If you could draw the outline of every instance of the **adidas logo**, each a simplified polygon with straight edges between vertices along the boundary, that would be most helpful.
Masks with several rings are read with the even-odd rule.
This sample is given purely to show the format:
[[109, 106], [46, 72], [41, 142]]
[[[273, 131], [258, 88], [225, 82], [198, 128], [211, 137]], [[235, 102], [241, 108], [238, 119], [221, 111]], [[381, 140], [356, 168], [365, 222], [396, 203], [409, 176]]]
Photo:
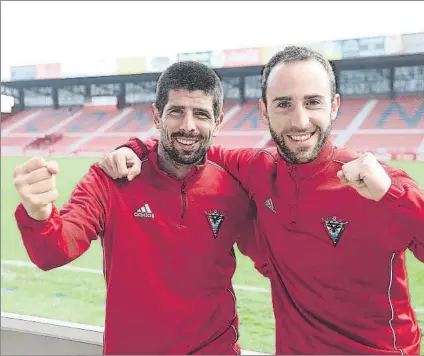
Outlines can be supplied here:
[[149, 205], [147, 204], [145, 204], [145, 205], [139, 208], [134, 214], [135, 217], [150, 218], [154, 218], [154, 215], [150, 209]]
[[270, 198], [264, 202], [265, 206], [275, 213], [277, 212], [275, 211], [273, 203], [271, 198]]

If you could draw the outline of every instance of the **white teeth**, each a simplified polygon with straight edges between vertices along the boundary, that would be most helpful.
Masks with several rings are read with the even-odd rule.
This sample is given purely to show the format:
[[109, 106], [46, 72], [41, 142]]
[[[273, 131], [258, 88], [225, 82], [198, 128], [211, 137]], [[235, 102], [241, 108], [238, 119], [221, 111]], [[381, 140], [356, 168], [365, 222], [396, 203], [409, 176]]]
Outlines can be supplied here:
[[289, 136], [292, 140], [297, 141], [305, 141], [309, 139], [310, 137], [311, 139], [312, 134], [308, 134], [310, 135], [294, 136]]
[[194, 140], [184, 139], [179, 138], [175, 139], [178, 140], [176, 141], [184, 145], [192, 145], [196, 143], [196, 141]]

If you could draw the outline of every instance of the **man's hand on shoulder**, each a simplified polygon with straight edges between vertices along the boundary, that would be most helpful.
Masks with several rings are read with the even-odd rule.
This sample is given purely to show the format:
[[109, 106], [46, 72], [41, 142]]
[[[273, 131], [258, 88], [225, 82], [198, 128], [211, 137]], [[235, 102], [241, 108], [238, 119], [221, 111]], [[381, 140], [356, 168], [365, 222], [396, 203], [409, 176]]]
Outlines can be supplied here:
[[107, 175], [113, 179], [126, 178], [131, 181], [137, 176], [141, 173], [141, 161], [133, 150], [127, 147], [122, 147], [110, 153], [106, 156], [99, 162], [99, 166]]
[[382, 199], [391, 186], [391, 178], [373, 154], [369, 153], [365, 153], [356, 159], [343, 165], [341, 169], [337, 174], [342, 184], [348, 185], [355, 189], [359, 194], [367, 199], [373, 200], [378, 202]]
[[48, 219], [52, 211], [52, 204], [58, 197], [58, 193], [56, 186], [55, 176], [59, 173], [58, 163], [54, 161], [46, 162], [44, 158], [36, 157], [27, 161], [23, 164], [15, 168], [14, 173], [14, 185], [21, 198], [21, 201], [27, 213], [32, 219], [40, 221]]

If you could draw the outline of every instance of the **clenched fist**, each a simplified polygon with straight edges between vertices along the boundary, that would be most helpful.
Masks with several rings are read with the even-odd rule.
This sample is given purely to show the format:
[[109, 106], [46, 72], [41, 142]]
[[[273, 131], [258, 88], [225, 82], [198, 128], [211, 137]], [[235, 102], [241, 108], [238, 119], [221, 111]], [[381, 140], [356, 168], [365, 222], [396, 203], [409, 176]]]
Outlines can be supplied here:
[[43, 158], [37, 157], [29, 160], [14, 169], [14, 184], [16, 189], [20, 195], [23, 206], [30, 217], [36, 220], [46, 220], [51, 215], [52, 207], [52, 203], [57, 199], [58, 195], [56, 187], [55, 176], [59, 171], [57, 162], [53, 161], [46, 162]]
[[390, 177], [378, 161], [375, 156], [370, 153], [365, 153], [358, 158], [350, 162], [343, 165], [341, 169], [337, 174], [342, 184], [348, 185], [352, 187], [362, 196], [371, 200], [378, 201], [382, 199], [391, 186], [391, 179]]
[[99, 161], [99, 166], [107, 175], [113, 179], [115, 179], [127, 177], [128, 181], [132, 180], [141, 173], [141, 161], [135, 153], [134, 151], [127, 147], [122, 147], [104, 157], [100, 163]]

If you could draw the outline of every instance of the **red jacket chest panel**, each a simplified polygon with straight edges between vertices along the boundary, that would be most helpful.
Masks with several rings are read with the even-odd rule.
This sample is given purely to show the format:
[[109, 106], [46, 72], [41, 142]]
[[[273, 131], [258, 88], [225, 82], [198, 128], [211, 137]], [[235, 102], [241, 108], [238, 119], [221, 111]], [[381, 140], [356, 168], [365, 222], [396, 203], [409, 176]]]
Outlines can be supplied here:
[[293, 272], [292, 277], [299, 278], [307, 283], [314, 283], [315, 277], [311, 271], [317, 271], [323, 283], [349, 283], [351, 277], [364, 284], [381, 282], [381, 288], [386, 288], [386, 280], [380, 278], [376, 280], [375, 276], [387, 275], [388, 265], [392, 253], [398, 249], [402, 249], [404, 241], [386, 238], [390, 233], [390, 217], [372, 201], [366, 200], [351, 188], [342, 186], [336, 177], [337, 167], [332, 168], [314, 177], [297, 181], [291, 178], [289, 174], [281, 176], [268, 169], [268, 175], [254, 180], [262, 183], [252, 187], [252, 195], [257, 207], [259, 224], [265, 233], [271, 254], [282, 268]]
[[[160, 266], [150, 273], [156, 273], [158, 279], [165, 280], [171, 270], [175, 271], [174, 278], [168, 281], [177, 289], [181, 279], [190, 280], [193, 288], [207, 282], [211, 285], [211, 278], [218, 280], [234, 269], [235, 263], [231, 250], [238, 236], [241, 226], [245, 223], [249, 209], [249, 200], [247, 195], [229, 175], [224, 172], [205, 171], [201, 178], [189, 180], [184, 186], [178, 181], [171, 182], [146, 169], [140, 177], [132, 182], [118, 184], [112, 207], [114, 220], [106, 226], [105, 249], [110, 261], [120, 261], [119, 266], [140, 264], [140, 268], [147, 265]], [[212, 271], [221, 271], [216, 266], [221, 266], [223, 275], [217, 273], [212, 277]]]

